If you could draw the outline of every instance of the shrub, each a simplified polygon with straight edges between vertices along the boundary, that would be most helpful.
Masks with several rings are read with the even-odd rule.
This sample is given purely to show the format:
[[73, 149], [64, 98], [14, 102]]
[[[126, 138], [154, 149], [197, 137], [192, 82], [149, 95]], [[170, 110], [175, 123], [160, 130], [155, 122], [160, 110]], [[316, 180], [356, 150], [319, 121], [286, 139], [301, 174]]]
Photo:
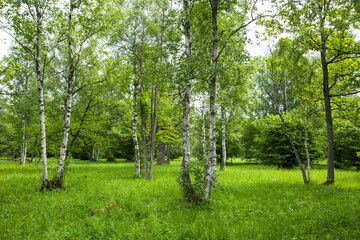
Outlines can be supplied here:
[[242, 126], [241, 133], [240, 141], [241, 145], [241, 149], [242, 157], [246, 159], [253, 159], [257, 157], [257, 151], [258, 153], [257, 144], [257, 138], [259, 137], [259, 133], [261, 130], [259, 124], [256, 124], [256, 121], [248, 121]]
[[113, 155], [111, 154], [106, 156], [106, 161], [111, 162], [115, 161], [115, 159]]
[[[290, 142], [285, 132], [283, 125], [279, 116], [272, 115], [257, 121], [259, 131], [260, 131], [258, 136], [255, 140], [256, 146], [256, 156], [263, 164], [276, 166], [280, 168], [291, 168], [298, 165], [295, 155], [291, 147]], [[291, 114], [287, 114], [285, 119], [288, 129], [291, 134], [298, 152], [303, 163], [305, 163], [306, 155], [304, 144], [304, 138], [305, 134], [303, 125], [299, 118], [292, 117]], [[317, 147], [313, 138], [314, 133], [311, 127], [308, 127], [308, 147], [311, 161], [320, 158], [321, 153], [318, 147]]]
[[340, 168], [347, 168], [354, 167], [358, 170], [360, 170], [360, 158], [359, 154], [360, 148], [360, 129], [349, 123], [342, 121], [336, 123], [334, 134], [335, 154], [335, 167]]

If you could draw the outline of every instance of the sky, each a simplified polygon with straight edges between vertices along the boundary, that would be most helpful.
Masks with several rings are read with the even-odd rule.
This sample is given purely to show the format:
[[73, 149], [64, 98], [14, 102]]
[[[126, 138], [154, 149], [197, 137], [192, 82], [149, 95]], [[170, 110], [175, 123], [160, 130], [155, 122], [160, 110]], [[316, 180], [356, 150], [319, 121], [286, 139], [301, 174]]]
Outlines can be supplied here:
[[8, 53], [8, 50], [10, 46], [11, 42], [11, 38], [4, 32], [0, 29], [0, 60], [4, 58], [3, 57]]
[[[248, 26], [248, 36], [251, 40], [252, 42], [251, 44], [247, 44], [246, 49], [250, 54], [252, 56], [263, 56], [267, 54], [268, 52], [268, 41], [258, 41], [256, 38], [255, 33], [256, 31], [260, 32], [264, 31], [262, 27], [257, 25], [253, 22], [252, 24]], [[12, 40], [10, 36], [0, 29], [0, 62], [7, 53], [8, 55], [8, 51], [11, 44]], [[264, 13], [266, 9], [271, 9], [271, 5], [269, 3], [262, 4], [261, 3], [258, 7], [258, 12], [260, 13]], [[259, 45], [256, 43], [260, 43]]]
[[[259, 42], [256, 38], [255, 33], [256, 30], [260, 32], [262, 31], [262, 28], [254, 23], [249, 27], [248, 34], [248, 35], [252, 42], [252, 44], [247, 44], [246, 49], [250, 54], [252, 56], [263, 56], [268, 53], [268, 42], [266, 41], [260, 41], [260, 44], [258, 46], [257, 42]], [[5, 55], [8, 54], [9, 48], [11, 44], [12, 40], [10, 36], [9, 36], [4, 32], [0, 29], [0, 60], [2, 60]]]

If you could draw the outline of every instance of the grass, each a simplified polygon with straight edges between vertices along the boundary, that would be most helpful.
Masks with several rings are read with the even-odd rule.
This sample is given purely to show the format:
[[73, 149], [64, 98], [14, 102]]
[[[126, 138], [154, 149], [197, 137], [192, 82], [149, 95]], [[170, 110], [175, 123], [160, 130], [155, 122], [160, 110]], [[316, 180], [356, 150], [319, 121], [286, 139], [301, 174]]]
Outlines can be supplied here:
[[[34, 163], [22, 167], [13, 162], [0, 159], [0, 239], [360, 239], [360, 172], [336, 170], [336, 184], [332, 186], [323, 186], [326, 176], [326, 169], [315, 168], [312, 173], [312, 184], [303, 185], [300, 170], [283, 170], [251, 164], [232, 163], [221, 173], [219, 179], [224, 187], [216, 189], [212, 192], [211, 204], [195, 206], [184, 203], [181, 196], [181, 190], [177, 181], [181, 161], [175, 161], [168, 165], [155, 166], [153, 182], [134, 178], [134, 164], [121, 162], [112, 163], [75, 161], [71, 164], [66, 180], [66, 190], [39, 192], [41, 176], [41, 165]], [[91, 215], [91, 211], [109, 206], [115, 202], [120, 208], [98, 214]], [[50, 171], [55, 172], [56, 164], [53, 160], [50, 164]]]

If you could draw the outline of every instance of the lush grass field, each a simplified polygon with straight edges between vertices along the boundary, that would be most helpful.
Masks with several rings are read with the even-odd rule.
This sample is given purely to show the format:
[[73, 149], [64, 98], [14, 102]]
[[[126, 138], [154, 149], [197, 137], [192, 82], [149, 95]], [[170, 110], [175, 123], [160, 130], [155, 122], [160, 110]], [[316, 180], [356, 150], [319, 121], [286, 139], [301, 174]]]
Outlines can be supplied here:
[[[0, 159], [0, 239], [218, 239], [360, 239], [360, 173], [352, 171], [336, 171], [336, 186], [321, 186], [326, 179], [326, 170], [320, 168], [313, 170], [311, 184], [303, 185], [300, 170], [279, 170], [258, 165], [235, 164], [229, 165], [219, 178], [224, 189], [215, 189], [212, 194], [212, 200], [210, 204], [199, 206], [193, 206], [182, 202], [181, 190], [177, 181], [181, 161], [173, 161], [170, 166], [155, 166], [153, 182], [134, 178], [134, 164], [119, 162], [115, 163], [74, 161], [71, 165], [66, 180], [66, 190], [39, 192], [41, 175], [41, 165], [34, 163], [22, 167], [13, 162]], [[108, 206], [114, 202], [121, 208], [91, 216], [91, 211]], [[50, 171], [54, 172], [56, 165], [54, 161], [50, 167]]]

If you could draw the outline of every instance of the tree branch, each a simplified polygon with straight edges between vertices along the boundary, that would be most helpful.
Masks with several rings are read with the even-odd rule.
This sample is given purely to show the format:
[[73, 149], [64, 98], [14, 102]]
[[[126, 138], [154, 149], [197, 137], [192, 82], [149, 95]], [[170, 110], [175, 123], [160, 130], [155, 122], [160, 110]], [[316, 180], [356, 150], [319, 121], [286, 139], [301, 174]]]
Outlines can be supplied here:
[[349, 93], [338, 94], [330, 95], [330, 97], [341, 97], [345, 96], [354, 95], [360, 93], [360, 89], [359, 91], [357, 91]]

